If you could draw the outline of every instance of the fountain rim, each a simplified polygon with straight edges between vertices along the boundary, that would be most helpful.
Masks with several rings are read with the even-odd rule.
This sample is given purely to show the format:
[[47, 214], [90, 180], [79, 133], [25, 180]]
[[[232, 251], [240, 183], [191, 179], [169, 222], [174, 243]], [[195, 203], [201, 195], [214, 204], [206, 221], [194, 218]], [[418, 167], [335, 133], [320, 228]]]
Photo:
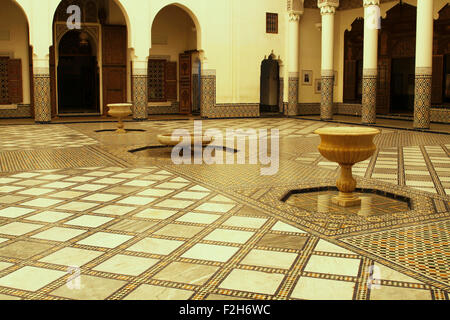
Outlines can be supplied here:
[[374, 128], [362, 127], [328, 127], [324, 128], [320, 128], [314, 131], [314, 133], [319, 135], [342, 136], [367, 136], [380, 134], [382, 132], [379, 130]]

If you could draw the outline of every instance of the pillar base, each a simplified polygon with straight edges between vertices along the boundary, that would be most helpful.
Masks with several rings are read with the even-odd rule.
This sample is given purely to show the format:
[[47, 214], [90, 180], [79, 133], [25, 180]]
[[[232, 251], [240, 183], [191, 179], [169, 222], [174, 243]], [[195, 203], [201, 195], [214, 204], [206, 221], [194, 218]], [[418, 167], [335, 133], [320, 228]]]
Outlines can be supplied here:
[[363, 124], [376, 124], [376, 106], [377, 84], [377, 75], [363, 75], [362, 90], [362, 117], [361, 119]]
[[299, 82], [299, 78], [297, 77], [289, 77], [288, 84], [288, 105], [286, 115], [289, 116], [296, 116], [298, 112], [298, 98]]
[[321, 97], [321, 104], [320, 109], [321, 119], [324, 120], [332, 120], [333, 118], [333, 96], [334, 76], [323, 76], [322, 74]]
[[432, 76], [429, 74], [416, 74], [415, 79], [415, 88], [414, 111], [414, 128], [419, 129], [430, 129], [431, 104]]

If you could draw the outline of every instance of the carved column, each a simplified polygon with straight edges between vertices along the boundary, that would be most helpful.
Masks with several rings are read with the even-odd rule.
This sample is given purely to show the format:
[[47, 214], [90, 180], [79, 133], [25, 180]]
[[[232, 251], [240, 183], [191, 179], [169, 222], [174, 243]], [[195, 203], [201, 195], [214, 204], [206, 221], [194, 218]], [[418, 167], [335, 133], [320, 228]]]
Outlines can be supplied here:
[[377, 73], [378, 41], [378, 30], [380, 27], [380, 17], [379, 0], [363, 0], [364, 10], [364, 45], [362, 91], [362, 123], [369, 124], [374, 124], [376, 121], [376, 105], [377, 83]]
[[289, 34], [288, 76], [288, 107], [286, 112], [288, 116], [293, 116], [297, 115], [298, 104], [299, 82], [299, 25], [300, 17], [302, 12], [298, 11], [289, 11], [289, 22], [288, 26]]
[[38, 57], [34, 56], [33, 59], [33, 75], [34, 97], [35, 119], [35, 123], [51, 123], [51, 92], [49, 60], [49, 56], [43, 57]]
[[333, 57], [334, 45], [334, 16], [336, 8], [339, 6], [339, 0], [318, 0], [318, 5], [322, 18], [322, 47], [321, 70], [321, 77], [322, 81], [321, 92], [321, 120], [329, 120], [333, 118], [333, 98], [334, 76], [333, 62], [334, 56]]
[[432, 91], [432, 63], [433, 41], [433, 1], [425, 0], [417, 0], [417, 20], [416, 43], [416, 57], [415, 80], [414, 120], [414, 128], [426, 129], [430, 128], [431, 89]]
[[148, 59], [134, 59], [133, 62], [132, 78], [133, 94], [133, 119], [140, 121], [148, 119]]

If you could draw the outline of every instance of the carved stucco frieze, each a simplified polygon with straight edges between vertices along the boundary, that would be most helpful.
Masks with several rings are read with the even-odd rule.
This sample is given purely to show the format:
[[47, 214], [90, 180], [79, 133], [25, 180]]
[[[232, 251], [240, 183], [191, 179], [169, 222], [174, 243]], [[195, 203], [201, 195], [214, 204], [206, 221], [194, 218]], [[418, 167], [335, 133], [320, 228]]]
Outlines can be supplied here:
[[320, 9], [320, 12], [322, 15], [327, 14], [334, 14], [336, 10], [337, 7], [339, 7], [339, 0], [318, 0], [318, 4], [317, 4]]

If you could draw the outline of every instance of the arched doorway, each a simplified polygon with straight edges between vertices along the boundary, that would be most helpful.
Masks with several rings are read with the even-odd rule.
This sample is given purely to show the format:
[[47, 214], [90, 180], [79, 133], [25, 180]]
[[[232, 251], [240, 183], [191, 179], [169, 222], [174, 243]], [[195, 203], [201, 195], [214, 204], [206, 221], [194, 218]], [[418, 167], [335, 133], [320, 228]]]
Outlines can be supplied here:
[[24, 117], [33, 116], [35, 110], [32, 108], [33, 102], [32, 69], [32, 50], [29, 44], [29, 29], [27, 16], [19, 4], [12, 0], [0, 0], [0, 84], [0, 118], [5, 117]]
[[260, 113], [279, 113], [279, 101], [280, 89], [279, 82], [280, 80], [279, 75], [279, 71], [280, 67], [278, 61], [273, 53], [268, 56], [268, 58], [263, 60], [261, 64], [260, 91]]
[[150, 113], [169, 113], [192, 114], [200, 113], [199, 105], [200, 91], [200, 53], [198, 49], [199, 26], [197, 21], [190, 11], [180, 5], [171, 4], [161, 9], [154, 18], [151, 31], [152, 45], [150, 52], [148, 67], [148, 97], [150, 105]]
[[[107, 115], [107, 104], [114, 103], [126, 102], [131, 100], [131, 78], [126, 76], [130, 73], [130, 56], [128, 48], [128, 36], [127, 17], [117, 0], [62, 0], [55, 11], [53, 25], [53, 45], [50, 49], [50, 69], [52, 117], [59, 115], [63, 116], [72, 115]], [[67, 21], [71, 13], [67, 13], [67, 8], [72, 5], [77, 5], [81, 11], [81, 29], [68, 30]], [[80, 79], [85, 82], [82, 86], [78, 85]]]
[[92, 40], [86, 32], [73, 30], [66, 33], [60, 41], [58, 49], [58, 60], [57, 77], [58, 81], [57, 85], [58, 91], [58, 110], [60, 114], [75, 114], [79, 113], [90, 114], [100, 113], [99, 98], [99, 69], [95, 46]]

